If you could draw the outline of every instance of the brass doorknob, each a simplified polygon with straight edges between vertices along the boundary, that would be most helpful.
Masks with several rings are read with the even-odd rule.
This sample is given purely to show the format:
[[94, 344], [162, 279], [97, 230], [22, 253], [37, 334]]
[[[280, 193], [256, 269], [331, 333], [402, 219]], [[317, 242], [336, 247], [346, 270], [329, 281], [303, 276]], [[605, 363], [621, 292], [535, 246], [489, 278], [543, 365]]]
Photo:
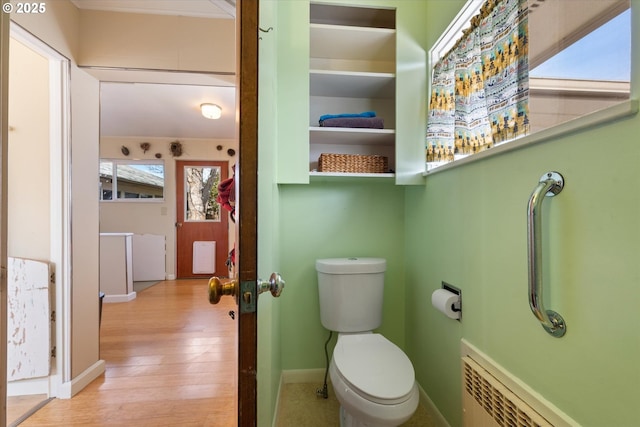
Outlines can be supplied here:
[[238, 294], [238, 280], [233, 278], [224, 278], [222, 279], [214, 276], [209, 279], [208, 286], [209, 302], [212, 304], [216, 304], [220, 301], [221, 297], [225, 295], [229, 295], [234, 296]]

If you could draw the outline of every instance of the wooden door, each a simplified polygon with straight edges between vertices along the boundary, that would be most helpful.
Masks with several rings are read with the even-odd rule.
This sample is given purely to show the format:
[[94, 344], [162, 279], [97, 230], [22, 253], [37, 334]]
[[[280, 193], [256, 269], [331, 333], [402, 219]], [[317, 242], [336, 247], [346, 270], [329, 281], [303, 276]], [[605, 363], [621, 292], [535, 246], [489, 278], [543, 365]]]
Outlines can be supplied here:
[[[229, 214], [216, 202], [217, 184], [228, 178], [228, 162], [218, 161], [176, 161], [176, 204], [177, 208], [176, 221], [176, 245], [177, 249], [176, 274], [178, 279], [217, 276], [224, 277], [230, 275], [226, 263], [229, 250], [228, 237], [229, 233], [228, 220]], [[213, 255], [215, 262], [211, 259]]]
[[[258, 123], [258, 61], [259, 9], [258, 0], [238, 0], [236, 9], [237, 59], [238, 66], [237, 91], [239, 146], [239, 161], [236, 167], [236, 268], [239, 282], [257, 282], [257, 211]], [[256, 392], [257, 378], [257, 311], [245, 312], [241, 306], [239, 311], [238, 340], [238, 427], [257, 426], [257, 396]]]

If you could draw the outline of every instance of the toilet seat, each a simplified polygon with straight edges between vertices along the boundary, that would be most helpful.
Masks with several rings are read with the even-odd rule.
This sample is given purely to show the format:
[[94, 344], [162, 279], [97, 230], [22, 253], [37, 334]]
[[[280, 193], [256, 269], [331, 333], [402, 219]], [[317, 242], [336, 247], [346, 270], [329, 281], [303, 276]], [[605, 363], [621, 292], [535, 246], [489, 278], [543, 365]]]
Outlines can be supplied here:
[[370, 401], [386, 405], [401, 403], [410, 398], [414, 388], [415, 374], [412, 364], [404, 352], [394, 344], [380, 334], [367, 333], [361, 334], [340, 335], [334, 351], [333, 360], [337, 373], [354, 391]]

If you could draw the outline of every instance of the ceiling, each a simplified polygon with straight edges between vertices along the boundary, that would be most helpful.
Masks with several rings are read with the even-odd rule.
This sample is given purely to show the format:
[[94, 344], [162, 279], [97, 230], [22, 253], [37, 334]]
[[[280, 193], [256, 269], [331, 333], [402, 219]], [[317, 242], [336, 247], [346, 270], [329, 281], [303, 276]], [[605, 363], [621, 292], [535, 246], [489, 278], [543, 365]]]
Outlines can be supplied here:
[[[236, 137], [235, 76], [129, 70], [86, 70], [101, 81], [100, 96], [100, 134], [104, 137], [156, 137], [178, 139], [198, 138], [217, 139], [232, 139]], [[78, 8], [129, 13], [160, 14], [225, 19], [235, 19], [235, 0], [164, 0], [160, 1], [138, 0], [71, 0]], [[200, 113], [199, 106], [203, 103], [213, 103], [222, 107], [222, 117], [217, 120], [205, 119]]]
[[[134, 136], [141, 137], [196, 138], [234, 139], [235, 135], [235, 87], [139, 83], [121, 83], [101, 82], [100, 97], [100, 128], [101, 136], [122, 137]], [[199, 107], [204, 102], [218, 104], [222, 109], [222, 117], [217, 120], [206, 119], [201, 115]]]

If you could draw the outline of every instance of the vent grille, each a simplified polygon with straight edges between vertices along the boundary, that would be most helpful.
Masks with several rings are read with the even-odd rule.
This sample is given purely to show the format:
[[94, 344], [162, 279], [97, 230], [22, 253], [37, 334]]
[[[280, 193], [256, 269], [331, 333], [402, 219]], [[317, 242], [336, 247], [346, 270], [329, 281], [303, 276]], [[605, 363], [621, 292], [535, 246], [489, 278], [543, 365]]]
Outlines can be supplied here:
[[[495, 426], [506, 427], [554, 427], [550, 423], [512, 392], [472, 359], [468, 357], [463, 357], [463, 379], [464, 393], [472, 397], [475, 405], [482, 408], [496, 422]], [[477, 425], [471, 420], [464, 425]], [[466, 413], [472, 413], [477, 411], [468, 411], [464, 408]]]

